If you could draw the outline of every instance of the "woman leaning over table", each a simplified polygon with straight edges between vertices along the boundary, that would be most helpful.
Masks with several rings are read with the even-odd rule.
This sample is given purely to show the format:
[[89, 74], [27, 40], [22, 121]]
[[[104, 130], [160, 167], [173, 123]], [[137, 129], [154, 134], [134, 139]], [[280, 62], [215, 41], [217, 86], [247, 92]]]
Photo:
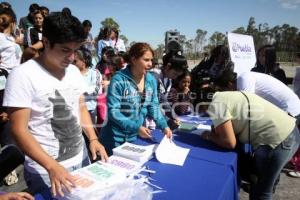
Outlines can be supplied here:
[[153, 118], [158, 128], [162, 129], [165, 135], [170, 138], [172, 137], [172, 132], [168, 126], [165, 119], [160, 110], [157, 94], [157, 84], [155, 78], [148, 72], [152, 67], [153, 51], [147, 43], [136, 43], [129, 49], [129, 65], [123, 70], [118, 71], [113, 77], [110, 83], [107, 96], [108, 116], [107, 122], [101, 130], [100, 135], [100, 140], [104, 145], [109, 154], [112, 154], [112, 149], [115, 147], [120, 145], [125, 142], [135, 142], [137, 135], [143, 138], [151, 138], [151, 131], [142, 125], [147, 115]]
[[250, 200], [268, 200], [272, 199], [272, 192], [276, 179], [280, 176], [280, 172], [285, 165], [291, 158], [298, 148], [300, 141], [299, 133], [295, 123], [295, 119], [291, 117], [279, 108], [258, 96], [252, 93], [244, 92], [247, 98], [240, 92], [236, 91], [234, 92], [218, 92], [214, 94], [213, 99], [208, 109], [209, 114], [215, 127], [213, 133], [204, 133], [201, 137], [215, 143], [219, 146], [229, 149], [234, 149], [238, 141], [242, 143], [248, 143], [249, 126], [248, 107], [247, 97], [250, 103], [250, 143], [253, 148], [254, 157], [253, 157], [255, 165], [254, 168], [256, 179], [251, 185], [250, 192]]

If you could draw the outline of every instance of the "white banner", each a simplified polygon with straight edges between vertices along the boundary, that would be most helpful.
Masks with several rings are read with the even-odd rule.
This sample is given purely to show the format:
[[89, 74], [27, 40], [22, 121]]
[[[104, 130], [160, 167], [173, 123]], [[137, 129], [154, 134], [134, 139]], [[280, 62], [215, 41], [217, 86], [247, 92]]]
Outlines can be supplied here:
[[246, 71], [250, 71], [255, 65], [256, 61], [256, 56], [254, 44], [253, 39], [253, 37], [249, 35], [238, 34], [234, 33], [228, 33], [228, 41], [230, 52], [230, 56], [233, 63], [234, 61], [234, 71], [239, 74], [240, 74]]

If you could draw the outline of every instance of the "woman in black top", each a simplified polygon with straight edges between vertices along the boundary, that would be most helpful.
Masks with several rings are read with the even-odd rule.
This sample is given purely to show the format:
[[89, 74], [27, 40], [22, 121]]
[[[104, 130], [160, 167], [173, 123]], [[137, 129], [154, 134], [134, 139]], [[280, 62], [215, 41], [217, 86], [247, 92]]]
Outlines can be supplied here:
[[38, 50], [40, 50], [43, 48], [42, 37], [42, 29], [44, 18], [44, 16], [40, 10], [38, 10], [34, 12], [34, 27], [30, 27], [28, 30], [27, 34], [28, 46]]
[[257, 52], [257, 62], [255, 67], [251, 69], [251, 71], [268, 74], [276, 78], [285, 84], [287, 84], [287, 80], [286, 75], [283, 69], [282, 70], [277, 62], [276, 64], [276, 51], [274, 46], [270, 45], [265, 45], [261, 47], [260, 47]]

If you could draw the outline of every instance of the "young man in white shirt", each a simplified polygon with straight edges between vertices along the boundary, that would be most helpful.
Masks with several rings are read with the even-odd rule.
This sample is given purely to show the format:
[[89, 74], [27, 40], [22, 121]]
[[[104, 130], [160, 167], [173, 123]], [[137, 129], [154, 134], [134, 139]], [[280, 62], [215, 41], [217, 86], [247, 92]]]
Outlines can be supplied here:
[[297, 119], [299, 124], [300, 116], [300, 101], [296, 94], [287, 86], [277, 79], [269, 75], [261, 73], [255, 72], [245, 72], [238, 76], [233, 72], [227, 71], [214, 83], [222, 89], [220, 90], [239, 90], [252, 92], [272, 103], [289, 114]]
[[12, 135], [26, 155], [24, 173], [26, 182], [31, 193], [38, 193], [51, 187], [52, 196], [64, 196], [64, 192], [70, 191], [75, 185], [75, 181], [73, 177], [69, 172], [87, 165], [90, 163], [82, 134], [82, 128], [89, 140], [89, 148], [94, 159], [99, 155], [102, 159], [107, 160], [107, 155], [105, 149], [99, 142], [92, 125], [91, 119], [86, 107], [83, 95], [85, 91], [84, 83], [81, 75], [79, 71], [72, 63], [74, 59], [74, 53], [80, 46], [85, 39], [86, 35], [80, 22], [77, 18], [65, 12], [55, 12], [50, 15], [44, 20], [43, 29], [43, 39], [44, 51], [37, 59], [31, 60], [15, 68], [11, 73], [7, 81], [4, 101], [3, 105], [9, 108]]

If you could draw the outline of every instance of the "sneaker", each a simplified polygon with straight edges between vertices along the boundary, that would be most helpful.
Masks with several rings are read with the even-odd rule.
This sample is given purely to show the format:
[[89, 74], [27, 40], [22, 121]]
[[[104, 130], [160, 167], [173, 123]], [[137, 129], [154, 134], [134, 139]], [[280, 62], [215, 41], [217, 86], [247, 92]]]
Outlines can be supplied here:
[[294, 171], [295, 170], [295, 166], [290, 162], [289, 162], [284, 166], [283, 171], [287, 172]]
[[4, 178], [4, 183], [9, 186], [17, 183], [18, 181], [18, 177], [16, 172], [15, 170], [13, 171]]
[[295, 178], [300, 178], [300, 172], [296, 171], [290, 171], [292, 172], [288, 172], [288, 175]]

